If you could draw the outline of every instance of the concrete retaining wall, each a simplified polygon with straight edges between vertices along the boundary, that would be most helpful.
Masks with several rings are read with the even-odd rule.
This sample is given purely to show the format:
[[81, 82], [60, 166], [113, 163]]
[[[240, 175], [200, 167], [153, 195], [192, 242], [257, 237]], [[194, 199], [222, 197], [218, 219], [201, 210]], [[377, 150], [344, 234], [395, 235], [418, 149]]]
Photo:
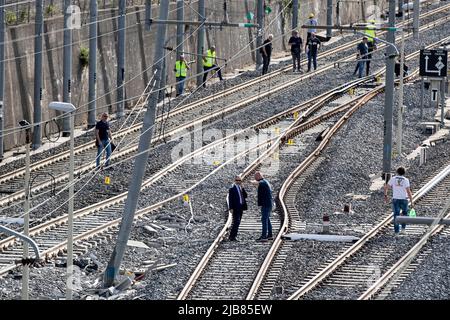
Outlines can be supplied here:
[[[33, 118], [34, 62], [34, 24], [7, 27], [6, 46], [5, 129], [16, 127], [20, 119], [26, 119], [31, 123]], [[127, 11], [126, 52], [126, 95], [128, 108], [140, 96], [150, 78], [154, 52], [153, 44], [156, 34], [156, 25], [150, 32], [146, 31], [142, 22], [145, 15], [143, 7], [129, 7]], [[115, 10], [100, 10], [99, 15], [99, 24], [97, 86], [98, 94], [97, 113], [104, 111], [114, 112], [116, 96], [115, 87], [116, 83], [117, 49], [116, 43], [117, 35], [117, 22]], [[48, 120], [55, 116], [54, 112], [47, 109], [49, 101], [62, 100], [63, 59], [62, 54], [63, 36], [62, 29], [63, 22], [61, 16], [45, 20], [44, 37], [42, 112], [43, 120]], [[230, 28], [218, 29], [207, 28], [207, 44], [216, 44], [218, 56], [229, 59], [225, 72], [253, 64], [249, 46], [249, 35], [247, 29]], [[88, 26], [73, 32], [73, 60], [72, 103], [83, 110], [87, 110], [88, 84], [88, 68], [81, 69], [79, 61], [80, 47], [89, 47], [88, 38]], [[275, 51], [280, 51], [286, 48], [284, 43], [288, 38], [279, 37], [284, 30], [289, 31], [291, 26], [290, 13], [280, 14], [281, 9], [286, 1], [280, 0], [265, 1], [273, 10], [265, 19], [266, 34], [273, 33], [276, 39], [274, 43]], [[310, 12], [315, 12], [321, 25], [326, 23], [326, 0], [313, 0], [308, 2], [300, 1], [299, 26], [305, 22]], [[361, 10], [358, 3], [341, 4], [341, 22], [347, 23], [361, 20]], [[223, 21], [223, 1], [215, 0], [206, 0], [207, 18], [211, 21]], [[230, 22], [245, 22], [244, 1], [233, 1], [228, 4]], [[23, 143], [23, 133], [5, 136], [4, 144], [5, 151]], [[185, 51], [196, 52], [196, 44], [195, 25], [186, 28], [187, 36], [192, 36], [186, 41]], [[193, 1], [185, 9], [185, 20], [196, 20], [197, 3]], [[172, 69], [175, 62], [175, 53], [170, 53], [167, 58], [169, 85], [174, 82]], [[169, 25], [167, 46], [176, 46], [176, 26]], [[87, 112], [76, 115], [76, 125], [84, 125], [87, 121]], [[256, 0], [249, 0], [250, 11], [256, 13]], [[176, 19], [175, 3], [171, 7], [170, 19]], [[158, 16], [158, 6], [153, 8], [154, 17]], [[86, 14], [82, 20], [86, 23], [89, 19]]]

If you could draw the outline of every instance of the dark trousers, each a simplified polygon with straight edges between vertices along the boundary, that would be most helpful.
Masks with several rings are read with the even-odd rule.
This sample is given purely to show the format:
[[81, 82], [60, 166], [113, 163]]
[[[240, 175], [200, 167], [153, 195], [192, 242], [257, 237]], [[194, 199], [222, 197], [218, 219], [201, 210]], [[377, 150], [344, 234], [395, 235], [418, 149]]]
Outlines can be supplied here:
[[308, 71], [312, 70], [311, 69], [311, 61], [313, 62], [314, 70], [318, 69], [317, 68], [317, 52], [314, 52], [308, 51]]
[[366, 64], [366, 76], [370, 75], [369, 74], [370, 69], [370, 65], [371, 61], [370, 60], [372, 57], [371, 51], [372, 53], [374, 50], [374, 44], [373, 42], [369, 42], [367, 43], [368, 49], [368, 55], [363, 59], [367, 59]]
[[272, 227], [270, 219], [270, 214], [272, 210], [272, 207], [261, 207], [261, 213], [262, 231], [261, 238], [263, 238], [272, 237]]
[[203, 80], [203, 87], [206, 87], [206, 83], [207, 75], [210, 70], [217, 70], [218, 75], [221, 81], [223, 80], [220, 68], [218, 66], [214, 65], [210, 67], [205, 66], [203, 67], [204, 71]]
[[296, 68], [299, 72], [300, 70], [300, 60], [301, 53], [299, 52], [292, 52], [293, 65], [293, 69], [295, 72]]
[[270, 55], [262, 55], [263, 59], [263, 68], [262, 73], [263, 75], [267, 73], [268, 71], [269, 66], [270, 62]]
[[242, 216], [242, 210], [238, 210], [234, 209], [233, 212], [233, 218], [229, 239], [232, 240], [236, 239], [237, 234], [238, 232], [238, 230]]

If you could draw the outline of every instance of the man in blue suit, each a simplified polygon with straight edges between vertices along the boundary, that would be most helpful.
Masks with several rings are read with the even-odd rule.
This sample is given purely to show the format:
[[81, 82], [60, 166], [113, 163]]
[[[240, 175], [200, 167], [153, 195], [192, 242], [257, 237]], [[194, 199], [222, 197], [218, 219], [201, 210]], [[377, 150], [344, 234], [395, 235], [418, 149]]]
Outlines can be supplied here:
[[228, 199], [229, 205], [229, 209], [232, 213], [233, 219], [232, 225], [229, 237], [229, 241], [237, 241], [236, 237], [237, 235], [243, 211], [247, 209], [247, 204], [246, 202], [247, 194], [245, 190], [242, 186], [242, 180], [240, 176], [235, 176], [235, 182], [229, 190], [229, 195]]
[[270, 214], [272, 210], [272, 205], [273, 201], [272, 196], [272, 189], [268, 181], [264, 179], [261, 173], [258, 170], [255, 174], [255, 180], [258, 181], [258, 191], [257, 189], [258, 206], [261, 206], [261, 210], [262, 232], [261, 237], [256, 240], [264, 242], [269, 240], [273, 240], [272, 231], [272, 226], [270, 220]]

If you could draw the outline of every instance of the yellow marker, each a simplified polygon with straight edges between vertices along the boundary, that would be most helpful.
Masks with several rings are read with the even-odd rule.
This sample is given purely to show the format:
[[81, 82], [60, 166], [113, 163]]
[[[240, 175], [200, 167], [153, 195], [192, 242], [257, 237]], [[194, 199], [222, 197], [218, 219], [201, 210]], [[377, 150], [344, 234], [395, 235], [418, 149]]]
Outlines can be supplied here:
[[355, 89], [354, 88], [350, 88], [349, 91], [349, 95], [353, 96], [355, 92]]
[[294, 114], [293, 115], [295, 120], [297, 120], [299, 116], [299, 112], [294, 112]]
[[189, 202], [189, 195], [188, 194], [184, 194], [183, 197], [183, 201], [185, 202]]
[[280, 128], [277, 127], [274, 129], [276, 134], [280, 134]]
[[377, 76], [376, 78], [376, 82], [377, 84], [381, 84], [381, 76]]
[[218, 166], [220, 163], [220, 161], [215, 161], [214, 160], [213, 165]]
[[290, 145], [294, 145], [294, 139], [288, 139], [288, 143], [286, 144]]
[[109, 185], [110, 183], [110, 178], [111, 177], [107, 176], [105, 178], [105, 184]]

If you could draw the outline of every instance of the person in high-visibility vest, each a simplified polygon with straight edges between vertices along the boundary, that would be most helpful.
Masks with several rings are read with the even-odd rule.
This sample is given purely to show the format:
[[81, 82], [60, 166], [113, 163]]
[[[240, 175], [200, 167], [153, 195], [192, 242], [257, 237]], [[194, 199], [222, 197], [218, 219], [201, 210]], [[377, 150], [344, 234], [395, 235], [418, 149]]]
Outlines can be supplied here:
[[376, 35], [375, 29], [376, 27], [375, 25], [376, 21], [374, 20], [370, 20], [368, 25], [366, 26], [365, 33], [367, 35], [368, 41], [367, 39], [368, 54], [366, 58], [367, 59], [366, 64], [366, 76], [370, 75], [369, 74], [370, 66], [370, 59], [372, 58], [372, 54], [371, 54], [376, 48], [376, 39], [375, 41]]
[[203, 56], [203, 67], [204, 71], [203, 80], [203, 87], [206, 87], [206, 83], [207, 75], [210, 70], [216, 70], [221, 82], [223, 80], [221, 72], [221, 70], [217, 65], [215, 46], [211, 46], [207, 51], [205, 56]]
[[181, 53], [179, 60], [176, 61], [174, 70], [176, 74], [176, 86], [177, 92], [176, 96], [183, 94], [184, 89], [184, 85], [187, 74], [187, 70], [189, 70], [189, 66], [187, 62], [185, 60], [185, 56]]
[[310, 13], [309, 15], [309, 19], [307, 21], [306, 25], [310, 27], [307, 30], [307, 34], [306, 43], [311, 38], [311, 34], [317, 32], [317, 29], [315, 28], [318, 24], [318, 22], [316, 18], [315, 17], [314, 13]]

